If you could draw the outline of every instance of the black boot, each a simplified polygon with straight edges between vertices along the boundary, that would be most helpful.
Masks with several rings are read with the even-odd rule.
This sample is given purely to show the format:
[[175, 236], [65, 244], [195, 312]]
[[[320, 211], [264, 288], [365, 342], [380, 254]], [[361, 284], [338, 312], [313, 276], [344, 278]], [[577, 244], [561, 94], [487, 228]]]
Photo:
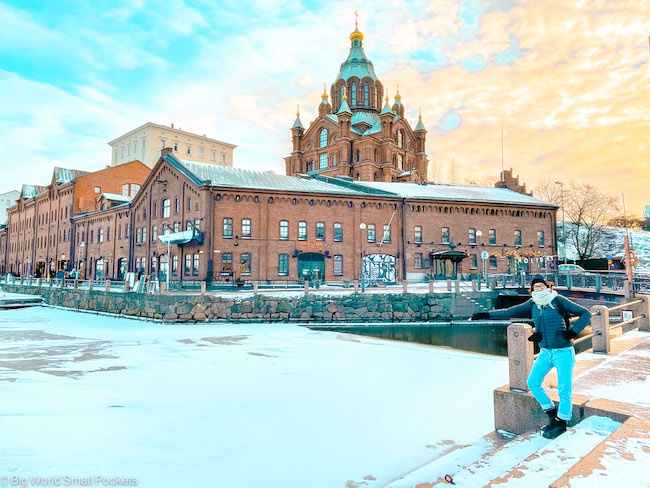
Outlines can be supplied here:
[[553, 426], [553, 421], [556, 417], [557, 415], [557, 411], [556, 407], [554, 407], [544, 412], [548, 415], [549, 419], [548, 423], [543, 428], [542, 426], [541, 432], [543, 433], [549, 429]]
[[554, 439], [566, 431], [566, 421], [562, 419], [556, 418], [552, 419], [551, 423], [551, 427], [542, 433], [542, 436], [548, 439]]

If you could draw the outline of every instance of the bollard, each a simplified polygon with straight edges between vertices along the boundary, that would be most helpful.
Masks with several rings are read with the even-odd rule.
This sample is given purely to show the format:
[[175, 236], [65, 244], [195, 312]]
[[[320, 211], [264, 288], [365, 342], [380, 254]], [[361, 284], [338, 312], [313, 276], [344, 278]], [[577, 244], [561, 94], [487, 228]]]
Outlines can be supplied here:
[[451, 292], [452, 288], [451, 285], [451, 281], [449, 280], [447, 280], [447, 291]]
[[478, 291], [478, 280], [472, 280], [472, 290], [474, 291]]
[[106, 282], [105, 289], [106, 292], [110, 292], [111, 284], [111, 282], [107, 280]]
[[201, 295], [205, 295], [207, 290], [207, 285], [206, 281], [201, 281]]
[[429, 293], [432, 294], [433, 294], [434, 290], [434, 283], [432, 279], [429, 279]]
[[74, 286], [73, 284], [74, 289], [78, 289], [78, 283], [79, 283], [77, 278], [75, 278], [74, 281]]
[[459, 293], [460, 291], [460, 280], [454, 280], [454, 288], [456, 293]]
[[129, 291], [129, 284], [128, 280], [125, 280], [124, 283], [124, 293], [128, 293]]
[[62, 278], [60, 281], [59, 286], [60, 288], [64, 288], [65, 283], [65, 279]]
[[93, 280], [88, 280], [88, 290], [91, 291], [93, 290]]
[[490, 288], [492, 291], [496, 290], [497, 285], [497, 281], [496, 277], [491, 277], [489, 280]]
[[606, 306], [600, 305], [596, 305], [591, 307], [592, 316], [591, 321], [592, 332], [596, 335], [592, 339], [592, 347], [594, 353], [609, 354], [611, 349], [610, 348], [609, 310]]
[[166, 281], [161, 281], [160, 284], [160, 292], [162, 295], [166, 295], [167, 293], [167, 285]]
[[33, 280], [34, 279], [30, 276], [28, 280], [28, 286], [32, 286]]
[[360, 281], [356, 280], [354, 282], [354, 292], [355, 294], [359, 293], [359, 282]]
[[643, 300], [643, 303], [637, 305], [636, 312], [636, 316], [646, 315], [645, 316], [636, 321], [637, 326], [638, 324], [639, 331], [650, 331], [650, 296], [646, 295], [637, 295], [636, 298]]
[[406, 280], [404, 280], [403, 283], [403, 293], [408, 293], [408, 285]]
[[258, 295], [258, 284], [257, 282], [253, 282], [253, 291], [254, 295]]
[[304, 284], [304, 288], [305, 296], [307, 296], [309, 292], [309, 280], [305, 280]]
[[534, 348], [534, 344], [528, 340], [532, 333], [532, 328], [529, 324], [513, 323], [507, 327], [507, 340], [509, 367], [509, 375], [510, 389], [528, 391], [527, 379], [533, 364]]

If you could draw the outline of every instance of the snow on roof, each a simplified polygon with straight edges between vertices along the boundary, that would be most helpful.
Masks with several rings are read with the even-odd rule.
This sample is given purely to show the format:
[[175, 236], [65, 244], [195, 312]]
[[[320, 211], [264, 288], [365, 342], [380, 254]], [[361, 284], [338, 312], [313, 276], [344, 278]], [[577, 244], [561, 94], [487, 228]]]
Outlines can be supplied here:
[[113, 201], [130, 202], [132, 199], [132, 197], [119, 194], [107, 193], [102, 193], [102, 194], [100, 198], [102, 198]]

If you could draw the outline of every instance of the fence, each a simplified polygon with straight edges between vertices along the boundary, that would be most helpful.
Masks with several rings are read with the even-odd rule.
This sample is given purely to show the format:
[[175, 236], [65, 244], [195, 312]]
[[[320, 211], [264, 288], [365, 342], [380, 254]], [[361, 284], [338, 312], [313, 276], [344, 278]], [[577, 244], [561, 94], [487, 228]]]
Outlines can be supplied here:
[[[610, 339], [612, 331], [627, 325], [632, 325], [642, 331], [650, 331], [650, 295], [637, 295], [637, 297], [629, 302], [610, 307], [596, 305], [591, 307], [591, 333], [581, 336], [574, 341], [575, 344], [591, 339], [594, 353], [608, 354], [611, 350]], [[534, 344], [528, 340], [532, 332], [532, 325], [520, 323], [512, 323], [507, 330], [510, 386], [510, 390], [528, 391], [527, 380], [534, 361]], [[620, 314], [620, 320], [612, 323], [612, 312]], [[625, 312], [631, 312], [632, 317], [627, 319]], [[575, 316], [571, 321], [579, 320]]]

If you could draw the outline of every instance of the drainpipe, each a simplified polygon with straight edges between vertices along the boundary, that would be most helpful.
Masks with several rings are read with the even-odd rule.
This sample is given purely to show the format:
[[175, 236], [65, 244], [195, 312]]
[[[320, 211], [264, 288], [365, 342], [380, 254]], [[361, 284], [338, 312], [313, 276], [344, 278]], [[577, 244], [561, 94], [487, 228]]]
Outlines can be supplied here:
[[401, 209], [400, 207], [401, 215], [401, 237], [402, 259], [402, 266], [403, 280], [406, 280], [406, 267], [405, 244], [405, 227], [404, 214], [404, 210], [406, 199], [402, 198], [400, 203]]
[[212, 282], [214, 263], [214, 245], [213, 241], [214, 211], [214, 207], [215, 203], [213, 193], [213, 189], [211, 183], [206, 181], [208, 185], [208, 214], [209, 218], [206, 227], [205, 231], [209, 232], [208, 237], [208, 244], [209, 254], [207, 264], [207, 272], [206, 281], [208, 284]]

